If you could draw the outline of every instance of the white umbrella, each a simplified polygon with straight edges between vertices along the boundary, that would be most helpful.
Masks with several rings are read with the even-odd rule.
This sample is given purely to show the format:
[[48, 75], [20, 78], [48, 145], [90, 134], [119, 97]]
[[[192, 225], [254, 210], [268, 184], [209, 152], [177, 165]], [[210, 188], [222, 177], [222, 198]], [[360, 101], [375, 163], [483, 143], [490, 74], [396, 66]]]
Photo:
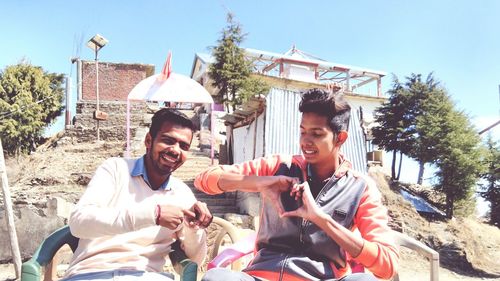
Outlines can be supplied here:
[[[137, 101], [158, 101], [179, 102], [202, 103], [206, 103], [213, 104], [213, 99], [206, 89], [196, 81], [186, 76], [171, 72], [171, 54], [169, 53], [165, 64], [162, 73], [151, 76], [139, 82], [132, 90], [129, 94], [127, 100], [127, 121], [126, 125], [127, 135], [127, 145], [126, 156], [130, 157], [130, 100]], [[213, 161], [213, 144], [212, 146], [212, 159]]]
[[158, 74], [148, 77], [137, 84], [128, 95], [128, 100], [133, 100], [162, 101], [181, 102], [204, 103], [213, 103], [212, 97], [204, 87], [194, 80], [186, 76], [175, 73], [170, 73], [169, 77], [164, 80], [162, 78], [165, 74]]

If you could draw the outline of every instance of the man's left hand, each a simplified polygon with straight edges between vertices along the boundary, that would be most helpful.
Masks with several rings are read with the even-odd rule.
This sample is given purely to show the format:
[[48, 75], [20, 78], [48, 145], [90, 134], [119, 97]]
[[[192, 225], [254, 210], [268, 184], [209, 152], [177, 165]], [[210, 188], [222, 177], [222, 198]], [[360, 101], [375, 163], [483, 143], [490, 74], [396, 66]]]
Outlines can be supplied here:
[[208, 208], [206, 203], [198, 201], [188, 210], [184, 210], [184, 215], [187, 222], [189, 226], [194, 227], [194, 226], [198, 226], [202, 228], [207, 228], [213, 220], [213, 216], [210, 212]]

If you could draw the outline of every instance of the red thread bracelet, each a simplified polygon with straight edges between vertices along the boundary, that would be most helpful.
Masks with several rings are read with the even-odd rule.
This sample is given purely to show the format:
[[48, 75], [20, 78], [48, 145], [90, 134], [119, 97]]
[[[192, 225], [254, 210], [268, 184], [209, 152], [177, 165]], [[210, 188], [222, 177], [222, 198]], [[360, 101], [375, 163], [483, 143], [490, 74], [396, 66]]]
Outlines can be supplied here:
[[156, 225], [159, 225], [160, 224], [161, 208], [159, 204], [156, 207], [156, 216], [155, 221]]

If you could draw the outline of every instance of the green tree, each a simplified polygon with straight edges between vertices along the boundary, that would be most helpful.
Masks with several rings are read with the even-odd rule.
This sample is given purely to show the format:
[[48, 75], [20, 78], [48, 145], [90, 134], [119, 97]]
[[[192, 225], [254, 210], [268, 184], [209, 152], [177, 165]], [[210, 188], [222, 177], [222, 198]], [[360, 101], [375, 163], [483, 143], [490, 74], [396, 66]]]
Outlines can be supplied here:
[[485, 155], [484, 162], [487, 168], [486, 172], [482, 176], [483, 180], [484, 178], [485, 183], [480, 185], [481, 188], [479, 193], [484, 199], [490, 203], [490, 208], [489, 217], [490, 223], [500, 228], [500, 146], [497, 141], [496, 143], [489, 134], [486, 143], [486, 151]]
[[[385, 150], [393, 152], [393, 158], [391, 168], [391, 179], [398, 180], [400, 174], [403, 154], [408, 154], [414, 142], [415, 132], [413, 124], [414, 122], [409, 110], [412, 104], [411, 98], [409, 94], [394, 75], [392, 89], [388, 92], [390, 95], [389, 100], [376, 110], [375, 121], [381, 125], [372, 129], [372, 133], [374, 138], [372, 142]], [[399, 167], [397, 177], [396, 174], [396, 160], [398, 151], [400, 158]]]
[[218, 45], [212, 48], [212, 55], [216, 61], [209, 67], [208, 75], [213, 82], [212, 85], [220, 90], [216, 97], [216, 101], [225, 103], [228, 112], [230, 107], [235, 111], [236, 107], [244, 102], [251, 96], [259, 94], [266, 94], [269, 88], [262, 80], [250, 76], [252, 72], [252, 66], [251, 62], [246, 60], [244, 50], [239, 47], [247, 35], [243, 34], [241, 25], [234, 20], [234, 15], [228, 12], [227, 19], [227, 26], [222, 30], [220, 39], [217, 40]]
[[[434, 94], [440, 95], [444, 89], [439, 87], [439, 81], [438, 83], [431, 72], [423, 82], [421, 74], [412, 74], [406, 77], [405, 88], [410, 97], [409, 105], [407, 109], [409, 122], [413, 132], [415, 133], [408, 155], [414, 159], [419, 163], [419, 170], [417, 178], [417, 183], [422, 185], [425, 166], [426, 163], [432, 163], [435, 158], [435, 146], [439, 143], [439, 139], [434, 136], [435, 130], [439, 131], [440, 122], [439, 117], [438, 119], [440, 107], [446, 105], [442, 103], [434, 104], [430, 100]], [[418, 121], [426, 118], [431, 118], [433, 122], [427, 122], [425, 125]], [[432, 115], [436, 112], [438, 115]], [[429, 106], [424, 106], [429, 103]], [[452, 104], [446, 104], [452, 106]]]
[[33, 151], [38, 143], [41, 141], [44, 128], [63, 112], [63, 108], [62, 103], [64, 95], [62, 84], [65, 77], [61, 74], [47, 73], [41, 67], [33, 66], [25, 62], [20, 62], [19, 64], [6, 67], [0, 74], [0, 133], [5, 151], [10, 155]]
[[[476, 184], [484, 168], [481, 160], [482, 156], [479, 136], [470, 122], [468, 116], [463, 112], [455, 109], [452, 100], [444, 90], [435, 91], [422, 105], [422, 112], [425, 114], [420, 115], [417, 123], [420, 128], [419, 133], [425, 135], [426, 141], [420, 143], [429, 143], [429, 148], [434, 156], [427, 158], [438, 168], [435, 174], [437, 179], [436, 189], [442, 191], [445, 195], [445, 202], [446, 216], [449, 218], [453, 217], [455, 211], [461, 206], [468, 206], [468, 212], [472, 212], [475, 205], [470, 203], [475, 202], [472, 197], [475, 191]], [[463, 213], [459, 215], [470, 215], [467, 213]], [[428, 128], [426, 132], [424, 128]]]

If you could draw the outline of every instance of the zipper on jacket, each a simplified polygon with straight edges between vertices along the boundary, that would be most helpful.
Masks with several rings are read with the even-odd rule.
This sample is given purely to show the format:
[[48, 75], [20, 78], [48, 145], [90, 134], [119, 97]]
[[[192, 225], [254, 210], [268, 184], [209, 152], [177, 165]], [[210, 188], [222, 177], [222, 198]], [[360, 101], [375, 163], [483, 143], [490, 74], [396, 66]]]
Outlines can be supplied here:
[[[301, 244], [304, 244], [303, 237], [305, 231], [305, 228], [309, 225], [309, 221], [305, 219], [302, 219], [300, 230], [299, 241], [300, 239]], [[314, 201], [317, 205], [318, 203], [319, 198], [321, 198], [326, 191], [326, 187], [329, 185], [330, 181], [330, 179], [322, 188], [318, 194]], [[340, 179], [341, 178], [337, 178], [335, 181], [334, 183], [333, 181], [332, 187], [335, 186]]]
[[284, 259], [283, 262], [280, 272], [279, 279], [279, 281], [283, 281], [283, 276], [285, 265], [287, 264], [287, 260], [289, 256], [288, 254], [287, 254]]
[[[302, 219], [300, 230], [300, 234], [299, 239], [302, 244], [304, 243], [303, 238], [303, 237], [305, 230], [309, 223], [309, 221], [305, 219]], [[317, 196], [314, 201], [317, 205], [319, 199], [323, 194], [324, 193], [326, 188], [325, 187], [327, 186], [329, 182], [327, 182], [322, 188]], [[335, 181], [334, 186], [336, 183]]]

